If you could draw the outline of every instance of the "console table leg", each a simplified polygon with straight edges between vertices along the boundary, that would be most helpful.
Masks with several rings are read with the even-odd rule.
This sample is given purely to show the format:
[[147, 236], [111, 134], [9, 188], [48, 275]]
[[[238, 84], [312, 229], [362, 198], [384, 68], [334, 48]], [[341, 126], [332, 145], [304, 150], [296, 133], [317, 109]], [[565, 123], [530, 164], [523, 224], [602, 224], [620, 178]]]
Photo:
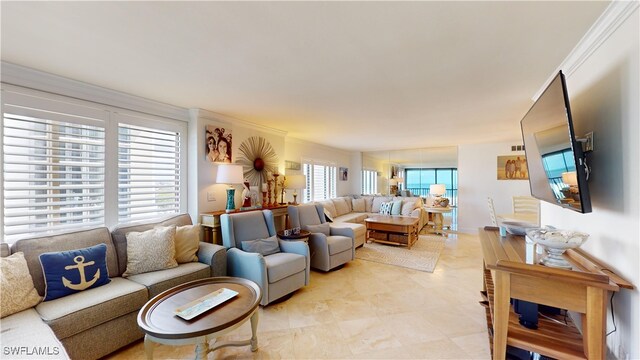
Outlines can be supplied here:
[[583, 323], [583, 338], [585, 353], [589, 359], [606, 359], [605, 347], [606, 319], [606, 310], [607, 306], [606, 301], [607, 290], [593, 287], [587, 287], [587, 302], [586, 315], [582, 318], [587, 321]]
[[508, 272], [496, 271], [496, 278], [494, 296], [494, 327], [493, 342], [494, 340], [493, 352], [495, 360], [504, 360], [506, 356], [507, 334], [509, 323], [510, 301], [510, 275]]
[[258, 310], [256, 310], [250, 319], [252, 334], [251, 340], [250, 341], [251, 347], [251, 351], [253, 352], [257, 351], [258, 347], [257, 331], [258, 321], [259, 319]]

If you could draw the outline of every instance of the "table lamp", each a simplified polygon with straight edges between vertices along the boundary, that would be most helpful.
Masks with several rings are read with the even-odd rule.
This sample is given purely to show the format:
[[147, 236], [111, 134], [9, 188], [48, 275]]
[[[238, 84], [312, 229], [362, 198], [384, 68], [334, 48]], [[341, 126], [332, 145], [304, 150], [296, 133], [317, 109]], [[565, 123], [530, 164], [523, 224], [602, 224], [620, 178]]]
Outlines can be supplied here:
[[285, 181], [284, 188], [293, 190], [293, 201], [292, 205], [297, 205], [297, 189], [306, 189], [306, 175], [287, 175]]
[[227, 200], [225, 212], [229, 213], [235, 211], [235, 188], [233, 188], [233, 185], [242, 184], [244, 180], [243, 173], [243, 167], [240, 165], [219, 165], [217, 170], [216, 183], [223, 184], [228, 184], [229, 188], [226, 189], [227, 193]]
[[438, 198], [443, 196], [446, 192], [446, 188], [444, 184], [434, 184], [430, 185], [430, 194]]

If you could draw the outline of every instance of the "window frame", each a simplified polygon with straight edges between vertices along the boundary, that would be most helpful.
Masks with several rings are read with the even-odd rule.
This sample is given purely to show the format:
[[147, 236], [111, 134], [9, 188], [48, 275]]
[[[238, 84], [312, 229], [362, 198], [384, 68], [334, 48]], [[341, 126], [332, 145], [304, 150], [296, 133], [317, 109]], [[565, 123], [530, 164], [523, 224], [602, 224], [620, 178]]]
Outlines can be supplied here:
[[[60, 117], [78, 121], [68, 121], [68, 122], [95, 126], [98, 122], [104, 129], [104, 203], [104, 222], [97, 226], [112, 227], [119, 223], [118, 216], [118, 125], [120, 120], [126, 118], [129, 124], [166, 131], [176, 131], [180, 142], [179, 147], [180, 151], [179, 208], [178, 213], [188, 212], [187, 196], [188, 175], [187, 171], [188, 151], [188, 122], [120, 108], [96, 102], [74, 98], [64, 95], [54, 94], [10, 84], [2, 83], [0, 90], [2, 97], [0, 105], [0, 111], [3, 118], [5, 113], [29, 116], [38, 118], [38, 116], [28, 115], [37, 111], [49, 113], [53, 117]], [[29, 233], [17, 238], [12, 238], [9, 242], [5, 237], [5, 207], [4, 196], [0, 196], [0, 242], [12, 243], [23, 238], [46, 236], [80, 230], [83, 226], [73, 227], [62, 230], [38, 233]], [[4, 168], [0, 172], [0, 193], [5, 194], [5, 173]], [[0, 130], [0, 147], [4, 148], [4, 120]], [[95, 118], [101, 119], [96, 123]]]
[[[307, 178], [307, 186], [303, 193], [302, 202], [306, 203], [326, 200], [337, 197], [337, 163], [312, 159], [302, 159], [302, 172]], [[325, 192], [325, 199], [318, 199], [314, 197], [315, 190], [314, 187], [314, 169], [316, 166], [323, 167], [328, 171], [328, 175], [325, 175], [325, 185], [327, 189]], [[311, 176], [309, 176], [308, 167], [310, 168], [312, 172]], [[328, 185], [326, 181], [328, 177], [329, 179]]]

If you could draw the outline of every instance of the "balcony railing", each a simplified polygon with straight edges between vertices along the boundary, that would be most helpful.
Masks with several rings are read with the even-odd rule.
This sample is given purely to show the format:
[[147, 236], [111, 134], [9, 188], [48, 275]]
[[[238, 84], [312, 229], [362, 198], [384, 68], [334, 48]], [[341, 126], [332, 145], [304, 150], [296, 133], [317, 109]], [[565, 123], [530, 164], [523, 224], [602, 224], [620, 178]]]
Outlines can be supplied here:
[[[448, 198], [450, 202], [450, 206], [457, 206], [457, 194], [458, 190], [456, 189], [447, 189], [445, 194], [444, 197]], [[411, 187], [405, 189], [411, 191], [412, 195], [415, 196], [426, 197], [430, 196], [429, 188], [421, 188], [423, 187], [415, 188], [409, 188]]]

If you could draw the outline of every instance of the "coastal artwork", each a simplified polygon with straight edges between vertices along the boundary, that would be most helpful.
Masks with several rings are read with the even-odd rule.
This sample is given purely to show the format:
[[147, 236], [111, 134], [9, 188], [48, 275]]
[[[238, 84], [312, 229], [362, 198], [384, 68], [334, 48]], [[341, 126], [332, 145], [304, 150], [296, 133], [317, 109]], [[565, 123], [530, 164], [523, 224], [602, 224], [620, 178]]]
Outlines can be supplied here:
[[529, 178], [527, 167], [526, 157], [523, 155], [518, 155], [514, 156], [497, 156], [497, 180], [528, 180]]

